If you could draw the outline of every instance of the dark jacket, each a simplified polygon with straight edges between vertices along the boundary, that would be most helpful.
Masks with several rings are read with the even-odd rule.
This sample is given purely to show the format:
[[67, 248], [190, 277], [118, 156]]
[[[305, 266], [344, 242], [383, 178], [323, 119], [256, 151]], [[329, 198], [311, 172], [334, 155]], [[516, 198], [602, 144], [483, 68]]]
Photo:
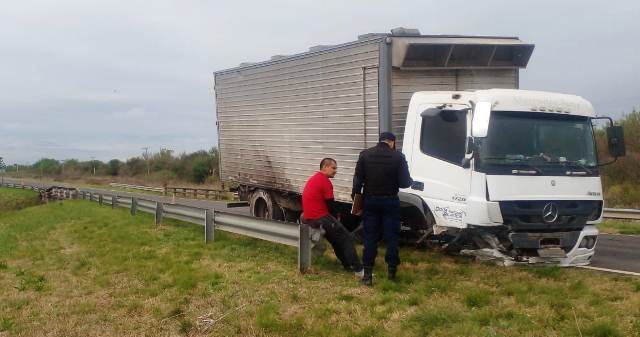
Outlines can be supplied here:
[[361, 152], [354, 172], [352, 195], [357, 194], [387, 196], [397, 195], [399, 188], [408, 188], [413, 182], [410, 176], [406, 159], [403, 154], [391, 148], [384, 142], [380, 142], [375, 146]]

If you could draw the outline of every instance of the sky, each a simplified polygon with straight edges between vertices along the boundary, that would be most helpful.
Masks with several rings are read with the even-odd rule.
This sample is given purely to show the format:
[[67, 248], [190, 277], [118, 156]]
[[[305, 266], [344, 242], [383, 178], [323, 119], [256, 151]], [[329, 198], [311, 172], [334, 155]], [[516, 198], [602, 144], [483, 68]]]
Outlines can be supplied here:
[[300, 53], [314, 45], [343, 43], [357, 39], [357, 35], [372, 32], [384, 33], [395, 27], [418, 28], [422, 34], [447, 34], [517, 36], [536, 46], [528, 67], [520, 72], [520, 87], [524, 89], [553, 91], [580, 95], [591, 101], [599, 114], [618, 117], [640, 105], [640, 23], [640, 1], [630, 0], [612, 1], [427, 1], [215, 1], [193, 0], [167, 1], [73, 0], [39, 1], [23, 0], [3, 3], [0, 15], [0, 154], [6, 163], [32, 163], [41, 158], [89, 160], [92, 156], [102, 161], [140, 156], [146, 146], [154, 153], [165, 147], [178, 153], [210, 148], [217, 145], [212, 72], [247, 62], [268, 60], [272, 55]]

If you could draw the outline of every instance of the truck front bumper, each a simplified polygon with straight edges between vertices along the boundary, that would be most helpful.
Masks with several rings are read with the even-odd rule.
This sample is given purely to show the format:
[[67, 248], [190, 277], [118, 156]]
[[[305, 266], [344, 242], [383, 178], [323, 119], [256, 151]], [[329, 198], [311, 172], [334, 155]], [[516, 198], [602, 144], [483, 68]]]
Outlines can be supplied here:
[[[594, 226], [585, 226], [582, 231], [580, 231], [574, 246], [568, 251], [564, 257], [543, 257], [539, 256], [523, 257], [522, 261], [534, 264], [543, 263], [548, 264], [552, 264], [560, 266], [575, 266], [588, 265], [595, 253], [596, 244], [595, 239], [599, 233], [598, 229]], [[592, 238], [595, 240], [589, 248], [585, 247], [583, 240]]]

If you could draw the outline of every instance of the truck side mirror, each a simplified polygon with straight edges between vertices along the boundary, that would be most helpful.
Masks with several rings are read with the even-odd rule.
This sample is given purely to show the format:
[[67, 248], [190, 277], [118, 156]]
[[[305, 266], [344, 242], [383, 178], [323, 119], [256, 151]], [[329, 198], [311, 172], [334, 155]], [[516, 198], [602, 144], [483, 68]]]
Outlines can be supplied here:
[[614, 157], [622, 157], [626, 155], [626, 150], [624, 140], [624, 136], [623, 127], [614, 125], [606, 128], [607, 141], [609, 153]]

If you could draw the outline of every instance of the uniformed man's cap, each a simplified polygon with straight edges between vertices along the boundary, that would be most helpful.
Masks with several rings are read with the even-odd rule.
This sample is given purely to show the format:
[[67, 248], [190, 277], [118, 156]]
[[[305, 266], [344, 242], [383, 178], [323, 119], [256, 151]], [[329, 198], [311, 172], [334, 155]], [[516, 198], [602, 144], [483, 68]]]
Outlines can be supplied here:
[[391, 132], [382, 132], [379, 137], [379, 141], [382, 141], [387, 140], [396, 141], [396, 139], [395, 135]]

